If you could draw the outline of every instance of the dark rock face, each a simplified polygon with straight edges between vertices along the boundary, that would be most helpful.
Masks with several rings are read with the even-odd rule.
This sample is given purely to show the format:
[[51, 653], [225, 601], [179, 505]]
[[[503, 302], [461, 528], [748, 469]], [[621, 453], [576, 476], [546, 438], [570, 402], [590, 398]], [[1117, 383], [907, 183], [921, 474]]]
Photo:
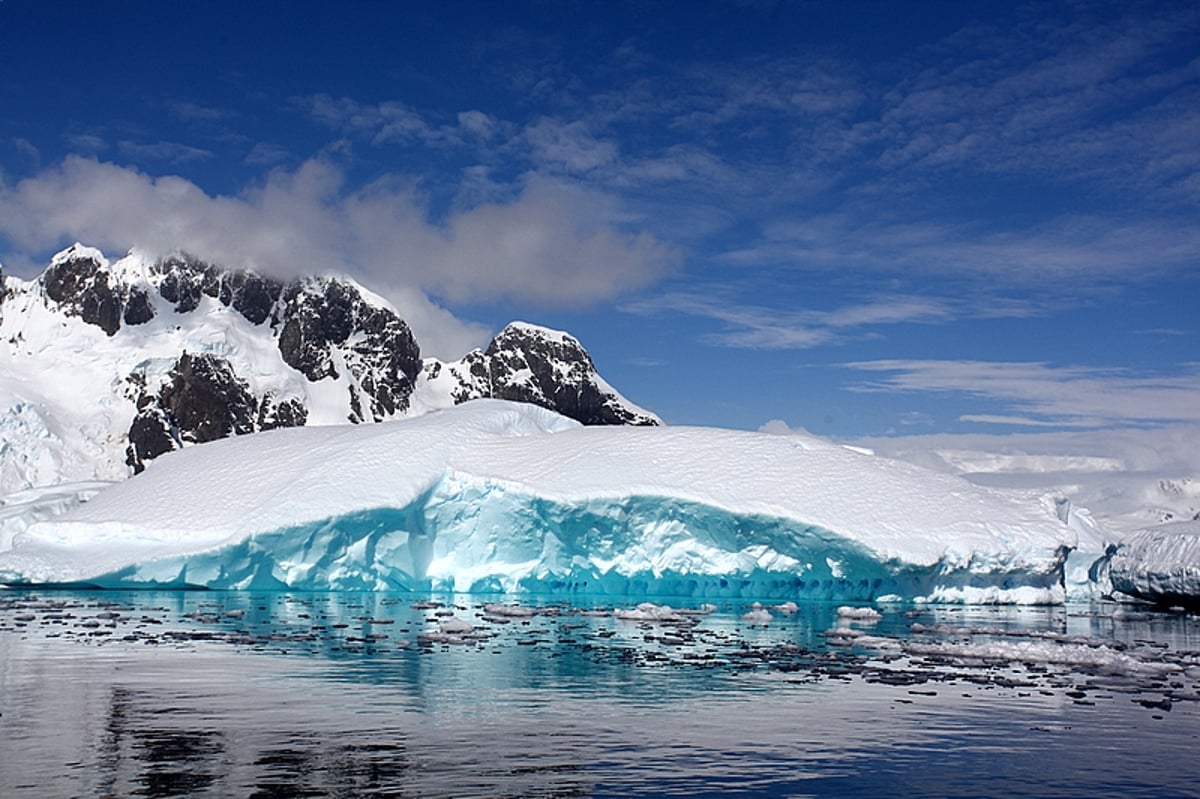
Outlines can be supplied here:
[[130, 287], [112, 282], [110, 273], [97, 261], [88, 255], [73, 255], [53, 263], [43, 274], [41, 280], [46, 296], [57, 303], [66, 313], [80, 317], [85, 322], [99, 327], [112, 337], [119, 330], [123, 316], [127, 324], [141, 324], [153, 318], [154, 310], [143, 290], [131, 295]]
[[236, 310], [253, 325], [261, 324], [269, 318], [283, 288], [280, 282], [243, 270], [227, 270], [200, 260], [186, 254], [175, 254], [159, 260], [151, 268], [151, 274], [160, 275], [158, 290], [161, 296], [174, 305], [177, 313], [188, 313], [198, 307], [202, 296], [207, 295]]
[[213, 355], [183, 353], [156, 395], [147, 394], [142, 375], [130, 376], [130, 382], [138, 393], [136, 402], [138, 411], [130, 427], [126, 461], [137, 472], [143, 470], [147, 461], [187, 444], [207, 442], [230, 436], [287, 426], [303, 426], [308, 414], [299, 400], [292, 399], [277, 403], [270, 395], [258, 399], [245, 381], [239, 378], [227, 360]]
[[162, 388], [159, 395], [159, 405], [173, 418], [181, 440], [190, 443], [202, 443], [253, 431], [258, 404], [245, 381], [240, 379], [225, 359], [210, 355], [194, 355], [183, 353], [171, 374], [171, 381]]
[[350, 422], [379, 421], [407, 409], [416, 379], [422, 367], [419, 348], [407, 324], [392, 311], [367, 303], [353, 286], [337, 280], [324, 278], [293, 281], [285, 287], [276, 306], [272, 324], [278, 328], [278, 345], [284, 361], [313, 381], [341, 377], [334, 361], [340, 359], [351, 377], [351, 400]]
[[479, 398], [491, 398], [530, 403], [550, 409], [588, 425], [658, 425], [658, 419], [631, 406], [607, 387], [599, 377], [591, 357], [578, 341], [569, 335], [515, 322], [496, 336], [485, 351], [474, 351], [456, 363], [444, 366], [434, 363], [426, 367], [426, 379], [437, 379], [444, 368], [451, 369], [455, 382], [451, 395], [456, 404]]
[[614, 394], [602, 390], [596, 380], [597, 372], [590, 356], [577, 340], [570, 336], [550, 334], [529, 326], [509, 325], [493, 340], [484, 354], [490, 365], [493, 398], [532, 403], [554, 410], [587, 425], [651, 425], [657, 422], [624, 406]]
[[123, 320], [126, 325], [139, 325], [148, 322], [153, 318], [155, 313], [148, 294], [140, 287], [134, 286], [129, 289], [128, 296], [124, 309]]

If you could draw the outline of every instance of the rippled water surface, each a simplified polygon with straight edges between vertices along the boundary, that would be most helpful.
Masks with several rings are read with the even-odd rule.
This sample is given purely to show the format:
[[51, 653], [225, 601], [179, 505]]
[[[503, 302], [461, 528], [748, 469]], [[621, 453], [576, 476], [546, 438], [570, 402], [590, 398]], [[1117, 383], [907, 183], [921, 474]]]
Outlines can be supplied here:
[[830, 605], [756, 609], [736, 602], [682, 616], [651, 609], [639, 615], [667, 618], [622, 619], [579, 600], [520, 610], [485, 606], [495, 598], [343, 594], [0, 592], [0, 797], [636, 796], [1200, 796], [1200, 619], [1190, 615], [1093, 606], [1034, 609], [888, 607], [879, 619], [857, 618]]

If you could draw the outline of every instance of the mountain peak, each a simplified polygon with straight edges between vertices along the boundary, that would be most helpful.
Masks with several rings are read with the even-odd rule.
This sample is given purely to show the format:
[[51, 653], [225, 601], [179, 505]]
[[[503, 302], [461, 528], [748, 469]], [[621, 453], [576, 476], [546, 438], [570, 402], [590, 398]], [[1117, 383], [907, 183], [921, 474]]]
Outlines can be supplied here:
[[112, 263], [97, 249], [77, 243], [56, 254], [42, 275], [33, 281], [5, 280], [0, 308], [0, 376], [0, 420], [6, 446], [0, 449], [0, 493], [69, 480], [118, 479], [174, 449], [223, 437], [286, 426], [376, 422], [489, 397], [534, 403], [587, 424], [657, 424], [659, 419], [625, 400], [601, 378], [585, 348], [569, 334], [520, 321], [506, 326], [487, 347], [450, 364], [421, 357], [419, 344], [405, 321], [387, 301], [348, 278], [327, 275], [300, 277], [284, 282], [247, 269], [229, 269], [181, 251], [155, 258], [134, 249]]
[[100, 250], [76, 242], [57, 253], [50, 259], [50, 267], [63, 263], [79, 260], [92, 260], [105, 269], [110, 263]]

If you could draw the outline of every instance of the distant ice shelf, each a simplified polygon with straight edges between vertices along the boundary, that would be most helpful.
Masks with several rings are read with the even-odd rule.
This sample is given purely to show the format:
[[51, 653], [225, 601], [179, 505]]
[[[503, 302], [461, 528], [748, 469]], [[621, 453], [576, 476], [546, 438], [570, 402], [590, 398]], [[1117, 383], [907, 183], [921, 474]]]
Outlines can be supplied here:
[[588, 428], [535, 406], [484, 400], [406, 420], [359, 427], [295, 428], [229, 439], [172, 453], [135, 478], [108, 488], [76, 509], [16, 532], [0, 558], [0, 581], [12, 584], [81, 584], [105, 587], [200, 587], [224, 589], [397, 590], [785, 599], [1054, 603], [1065, 600], [1064, 563], [1078, 539], [1052, 494], [995, 490], [808, 436], [782, 436], [705, 428]]

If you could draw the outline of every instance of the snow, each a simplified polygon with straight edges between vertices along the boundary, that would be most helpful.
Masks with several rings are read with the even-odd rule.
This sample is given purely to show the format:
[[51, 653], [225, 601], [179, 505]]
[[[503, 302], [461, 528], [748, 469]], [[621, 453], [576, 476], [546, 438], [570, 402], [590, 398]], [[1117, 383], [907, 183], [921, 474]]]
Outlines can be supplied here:
[[588, 428], [540, 407], [495, 401], [477, 401], [414, 418], [372, 425], [280, 429], [180, 450], [154, 461], [144, 474], [110, 488], [63, 516], [31, 524], [0, 557], [0, 577], [9, 582], [361, 590], [412, 589], [709, 597], [816, 598], [867, 601], [887, 595], [927, 601], [1061, 603], [1064, 559], [1077, 534], [1059, 519], [1054, 495], [988, 489], [906, 463], [865, 455], [819, 439], [704, 428]]

